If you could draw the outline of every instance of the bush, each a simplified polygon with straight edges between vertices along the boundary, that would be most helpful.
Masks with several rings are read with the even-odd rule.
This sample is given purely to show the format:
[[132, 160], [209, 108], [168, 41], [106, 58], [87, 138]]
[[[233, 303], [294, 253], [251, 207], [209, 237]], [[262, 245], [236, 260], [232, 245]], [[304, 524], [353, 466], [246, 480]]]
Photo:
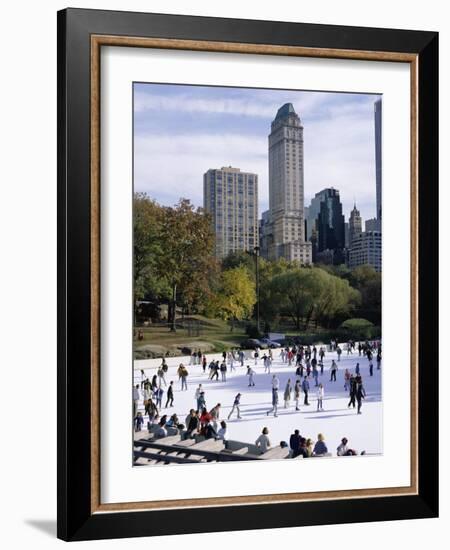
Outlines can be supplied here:
[[339, 328], [343, 330], [343, 335], [347, 338], [345, 339], [362, 340], [369, 339], [373, 337], [373, 323], [365, 319], [359, 318], [355, 318], [353, 319], [348, 319], [341, 324]]
[[258, 339], [262, 337], [262, 335], [255, 324], [249, 323], [246, 326], [246, 327], [245, 331], [248, 337], [251, 338]]

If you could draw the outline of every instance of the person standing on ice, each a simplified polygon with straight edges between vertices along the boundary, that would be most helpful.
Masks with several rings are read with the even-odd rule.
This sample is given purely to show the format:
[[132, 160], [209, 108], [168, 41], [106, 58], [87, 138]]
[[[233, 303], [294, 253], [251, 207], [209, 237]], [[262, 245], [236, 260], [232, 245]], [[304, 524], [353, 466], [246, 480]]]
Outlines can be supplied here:
[[238, 393], [235, 398], [233, 404], [232, 408], [228, 416], [228, 420], [230, 419], [232, 415], [235, 410], [237, 411], [237, 418], [240, 419], [242, 418], [240, 414], [240, 405], [241, 393]]
[[356, 380], [352, 373], [350, 376], [349, 383], [349, 393], [350, 399], [348, 404], [348, 408], [353, 407], [354, 409], [356, 405], [355, 401], [356, 397]]
[[283, 347], [280, 352], [280, 355], [282, 363], [286, 362], [285, 361], [285, 350]]
[[277, 416], [279, 398], [278, 393], [278, 388], [276, 389], [272, 388], [272, 407], [273, 408], [266, 412], [267, 416], [273, 412], [274, 413], [274, 417], [278, 417]]
[[308, 406], [310, 405], [308, 401], [308, 395], [310, 388], [309, 382], [307, 378], [307, 376], [305, 376], [302, 383], [302, 388], [304, 395], [304, 405]]
[[318, 387], [318, 377], [319, 373], [316, 364], [313, 364], [312, 374], [315, 381], [315, 387]]
[[344, 378], [344, 389], [345, 391], [349, 391], [350, 385], [350, 371], [347, 369], [345, 369]]
[[279, 380], [275, 374], [274, 373], [272, 380], [272, 390], [274, 390], [278, 391], [280, 384]]
[[264, 354], [263, 358], [264, 372], [266, 372], [270, 373], [271, 371], [270, 372], [271, 365], [270, 358]]
[[324, 388], [322, 383], [320, 384], [319, 385], [317, 391], [317, 411], [323, 411]]
[[333, 359], [332, 362], [330, 369], [331, 374], [330, 381], [335, 381], [336, 383], [336, 375], [338, 368], [336, 363]]
[[225, 361], [223, 361], [220, 366], [221, 377], [221, 381], [223, 382], [226, 382], [226, 380], [227, 366]]
[[355, 369], [355, 373], [358, 377], [360, 374], [360, 367], [359, 363], [357, 363]]
[[249, 377], [249, 382], [248, 386], [251, 387], [251, 386], [255, 386], [254, 380], [254, 376], [255, 372], [250, 366], [247, 366], [247, 374]]
[[369, 360], [369, 372], [370, 376], [373, 376], [373, 364], [372, 360], [373, 359]]
[[357, 402], [357, 414], [363, 414], [361, 413], [362, 403], [362, 399], [366, 398], [366, 393], [363, 385], [361, 377], [360, 376], [358, 381], [357, 379], [356, 388], [356, 394], [355, 394]]
[[342, 354], [342, 350], [338, 344], [336, 347], [336, 351], [338, 358], [338, 362], [340, 362], [341, 354]]
[[298, 411], [300, 410], [299, 405], [300, 396], [301, 390], [301, 383], [300, 379], [297, 379], [294, 388], [294, 400], [296, 405], [296, 409], [294, 410]]
[[292, 380], [288, 379], [285, 389], [284, 394], [284, 408], [288, 408], [289, 407], [292, 391], [292, 386], [291, 381]]

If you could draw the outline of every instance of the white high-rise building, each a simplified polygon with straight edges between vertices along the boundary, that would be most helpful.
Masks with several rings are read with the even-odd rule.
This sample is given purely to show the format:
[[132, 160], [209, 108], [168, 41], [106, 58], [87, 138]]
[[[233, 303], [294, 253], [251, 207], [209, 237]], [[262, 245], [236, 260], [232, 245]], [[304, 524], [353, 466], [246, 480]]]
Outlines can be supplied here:
[[240, 168], [226, 167], [219, 169], [209, 169], [204, 175], [204, 191], [203, 198], [205, 211], [210, 214], [215, 236], [215, 253], [217, 257], [223, 258], [231, 252], [242, 250], [253, 251], [254, 247], [259, 245], [258, 228], [258, 176], [253, 173], [240, 172]]
[[311, 243], [305, 241], [304, 210], [304, 164], [303, 141], [303, 126], [291, 103], [286, 103], [278, 111], [276, 116], [271, 125], [271, 132], [269, 136], [269, 213], [263, 226], [261, 254], [269, 259], [275, 259], [283, 257], [289, 260], [296, 260], [303, 264], [308, 264], [312, 262], [312, 252]]

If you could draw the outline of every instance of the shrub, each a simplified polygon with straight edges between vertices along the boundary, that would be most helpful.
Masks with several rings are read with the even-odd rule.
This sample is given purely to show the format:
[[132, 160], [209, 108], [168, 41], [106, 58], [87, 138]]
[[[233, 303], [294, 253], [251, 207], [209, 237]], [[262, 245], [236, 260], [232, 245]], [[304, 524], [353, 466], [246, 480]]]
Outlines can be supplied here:
[[359, 318], [355, 318], [353, 319], [348, 319], [340, 325], [340, 329], [342, 329], [346, 339], [363, 340], [372, 338], [373, 328], [373, 323], [365, 319]]

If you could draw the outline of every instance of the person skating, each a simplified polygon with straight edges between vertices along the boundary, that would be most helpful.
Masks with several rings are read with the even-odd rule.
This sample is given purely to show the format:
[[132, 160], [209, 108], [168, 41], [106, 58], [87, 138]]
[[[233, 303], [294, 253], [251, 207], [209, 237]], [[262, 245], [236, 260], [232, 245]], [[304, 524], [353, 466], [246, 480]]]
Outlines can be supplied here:
[[317, 411], [321, 411], [325, 410], [323, 409], [324, 389], [323, 384], [319, 384], [317, 391]]
[[273, 375], [272, 380], [272, 389], [274, 390], [278, 390], [280, 385], [280, 383], [278, 377], [275, 375]]
[[361, 411], [362, 405], [362, 401], [366, 396], [365, 388], [364, 387], [362, 381], [362, 379], [361, 379], [357, 381], [356, 386], [356, 392], [357, 410], [357, 414], [362, 414]]
[[170, 381], [169, 388], [168, 386], [167, 393], [167, 398], [165, 408], [169, 407], [167, 406], [173, 407], [174, 396], [173, 389], [173, 381]]
[[136, 416], [134, 420], [135, 430], [135, 432], [138, 432], [142, 430], [143, 422], [144, 424], [144, 419], [141, 412], [137, 412]]
[[350, 377], [349, 384], [349, 393], [350, 399], [348, 404], [348, 408], [352, 407], [355, 408], [356, 404], [356, 380], [352, 373]]
[[292, 386], [291, 381], [292, 380], [288, 379], [285, 389], [284, 394], [284, 408], [288, 408], [289, 407], [292, 391]]
[[308, 401], [308, 395], [310, 388], [309, 382], [307, 378], [307, 376], [305, 376], [302, 383], [302, 388], [304, 395], [304, 405], [308, 406], [310, 405]]
[[279, 400], [278, 389], [273, 388], [272, 391], [272, 407], [273, 408], [266, 412], [267, 416], [273, 412], [275, 418], [276, 416], [277, 418], [278, 404]]
[[251, 387], [255, 386], [254, 379], [255, 371], [249, 366], [247, 366], [247, 376], [249, 377], [249, 381], [248, 386]]
[[342, 354], [342, 350], [338, 344], [336, 347], [336, 351], [338, 358], [338, 362], [340, 362], [341, 354]]
[[373, 363], [372, 359], [370, 360], [369, 361], [369, 375], [372, 376], [373, 376]]
[[294, 401], [295, 399], [296, 409], [294, 410], [298, 411], [300, 410], [299, 405], [300, 396], [301, 390], [301, 383], [300, 379], [297, 379], [294, 388]]
[[312, 375], [314, 379], [315, 383], [315, 387], [318, 387], [318, 379], [319, 373], [317, 367], [317, 365], [312, 363]]
[[333, 359], [332, 362], [330, 369], [331, 374], [330, 381], [335, 381], [336, 383], [336, 375], [338, 368], [338, 367], [335, 361]]
[[225, 361], [223, 361], [220, 366], [221, 377], [221, 381], [223, 382], [226, 382], [226, 380], [227, 366]]
[[140, 397], [139, 384], [137, 384], [133, 389], [133, 418], [136, 417], [139, 405]]
[[237, 418], [240, 419], [242, 418], [240, 414], [240, 405], [241, 393], [238, 393], [235, 398], [233, 404], [232, 408], [228, 416], [228, 419], [230, 419], [232, 415], [235, 410], [237, 411]]
[[351, 375], [349, 370], [347, 369], [346, 368], [344, 375], [344, 389], [345, 391], [349, 391], [350, 385], [350, 377]]

